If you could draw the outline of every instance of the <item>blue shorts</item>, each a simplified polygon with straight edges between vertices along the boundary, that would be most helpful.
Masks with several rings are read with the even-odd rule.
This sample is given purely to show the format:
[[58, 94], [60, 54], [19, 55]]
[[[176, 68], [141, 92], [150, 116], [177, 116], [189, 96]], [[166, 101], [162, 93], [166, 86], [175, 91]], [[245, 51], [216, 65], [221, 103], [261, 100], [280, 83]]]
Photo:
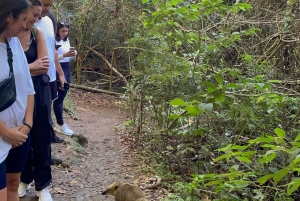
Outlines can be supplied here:
[[30, 146], [30, 134], [28, 134], [28, 137], [25, 143], [22, 145], [18, 147], [14, 148], [10, 150], [8, 155], [6, 159], [6, 172], [9, 173], [18, 173], [22, 172], [26, 163], [28, 157]]
[[0, 190], [4, 189], [6, 186], [6, 160], [5, 160], [1, 163], [0, 164]]

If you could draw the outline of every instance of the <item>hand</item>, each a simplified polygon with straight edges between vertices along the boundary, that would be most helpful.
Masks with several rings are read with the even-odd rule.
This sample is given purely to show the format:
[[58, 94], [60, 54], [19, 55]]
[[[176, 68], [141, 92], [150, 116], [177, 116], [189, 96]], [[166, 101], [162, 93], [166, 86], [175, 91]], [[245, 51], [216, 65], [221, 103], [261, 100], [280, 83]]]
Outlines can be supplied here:
[[27, 126], [26, 125], [22, 125], [22, 126], [19, 130], [20, 132], [26, 135], [28, 135], [29, 131], [30, 133], [30, 128]]
[[71, 57], [76, 56], [76, 52], [77, 54], [76, 50], [71, 50], [63, 54], [63, 57]]
[[27, 140], [28, 136], [27, 134], [24, 134], [21, 132], [20, 131], [24, 125], [22, 125], [9, 129], [9, 132], [4, 136], [3, 137], [4, 139], [14, 147], [17, 147], [22, 145]]
[[58, 87], [63, 90], [64, 90], [64, 83], [68, 83], [67, 82], [64, 75], [60, 75], [59, 78], [60, 82], [59, 82], [61, 86]]
[[48, 56], [45, 56], [41, 58], [36, 60], [36, 61], [32, 63], [32, 67], [29, 69], [34, 70], [38, 71], [37, 70], [44, 72], [42, 73], [47, 73], [48, 71], [49, 65], [50, 67], [50, 62]]

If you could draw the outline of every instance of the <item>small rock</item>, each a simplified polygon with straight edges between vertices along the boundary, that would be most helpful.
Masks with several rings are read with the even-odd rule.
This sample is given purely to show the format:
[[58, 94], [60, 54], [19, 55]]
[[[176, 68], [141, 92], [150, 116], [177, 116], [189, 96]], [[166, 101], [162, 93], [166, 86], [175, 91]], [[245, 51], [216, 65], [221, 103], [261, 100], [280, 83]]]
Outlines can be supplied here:
[[57, 165], [62, 164], [62, 159], [58, 158], [54, 156], [51, 156], [51, 165]]
[[71, 149], [79, 153], [85, 153], [85, 149], [77, 142], [72, 138], [65, 138], [64, 141], [65, 141], [67, 145], [69, 145]]
[[87, 138], [82, 134], [81, 133], [79, 134], [74, 134], [70, 137], [73, 139], [77, 142], [82, 146], [85, 147], [87, 146], [88, 142]]
[[72, 166], [80, 163], [81, 162], [80, 159], [74, 156], [69, 157], [66, 161], [65, 161], [63, 165], [67, 167], [71, 167]]

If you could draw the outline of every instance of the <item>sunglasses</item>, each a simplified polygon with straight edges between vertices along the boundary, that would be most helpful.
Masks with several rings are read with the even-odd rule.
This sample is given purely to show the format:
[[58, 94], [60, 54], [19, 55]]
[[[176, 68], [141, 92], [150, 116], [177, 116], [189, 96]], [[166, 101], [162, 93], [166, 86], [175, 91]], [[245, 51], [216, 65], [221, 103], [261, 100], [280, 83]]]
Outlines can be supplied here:
[[69, 23], [67, 22], [62, 21], [58, 21], [58, 23], [62, 24], [61, 25], [69, 27]]

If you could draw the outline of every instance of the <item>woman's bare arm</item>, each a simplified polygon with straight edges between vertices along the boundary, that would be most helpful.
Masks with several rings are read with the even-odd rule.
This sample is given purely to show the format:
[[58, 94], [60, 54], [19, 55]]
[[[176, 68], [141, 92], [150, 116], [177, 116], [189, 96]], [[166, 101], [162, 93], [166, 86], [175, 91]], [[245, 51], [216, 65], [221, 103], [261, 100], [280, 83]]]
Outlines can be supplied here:
[[36, 38], [37, 46], [37, 60], [29, 65], [29, 69], [31, 74], [31, 76], [35, 76], [47, 73], [48, 72], [49, 64], [49, 58], [45, 58], [48, 57], [48, 54], [46, 42], [43, 32], [38, 28], [37, 29], [37, 34]]

